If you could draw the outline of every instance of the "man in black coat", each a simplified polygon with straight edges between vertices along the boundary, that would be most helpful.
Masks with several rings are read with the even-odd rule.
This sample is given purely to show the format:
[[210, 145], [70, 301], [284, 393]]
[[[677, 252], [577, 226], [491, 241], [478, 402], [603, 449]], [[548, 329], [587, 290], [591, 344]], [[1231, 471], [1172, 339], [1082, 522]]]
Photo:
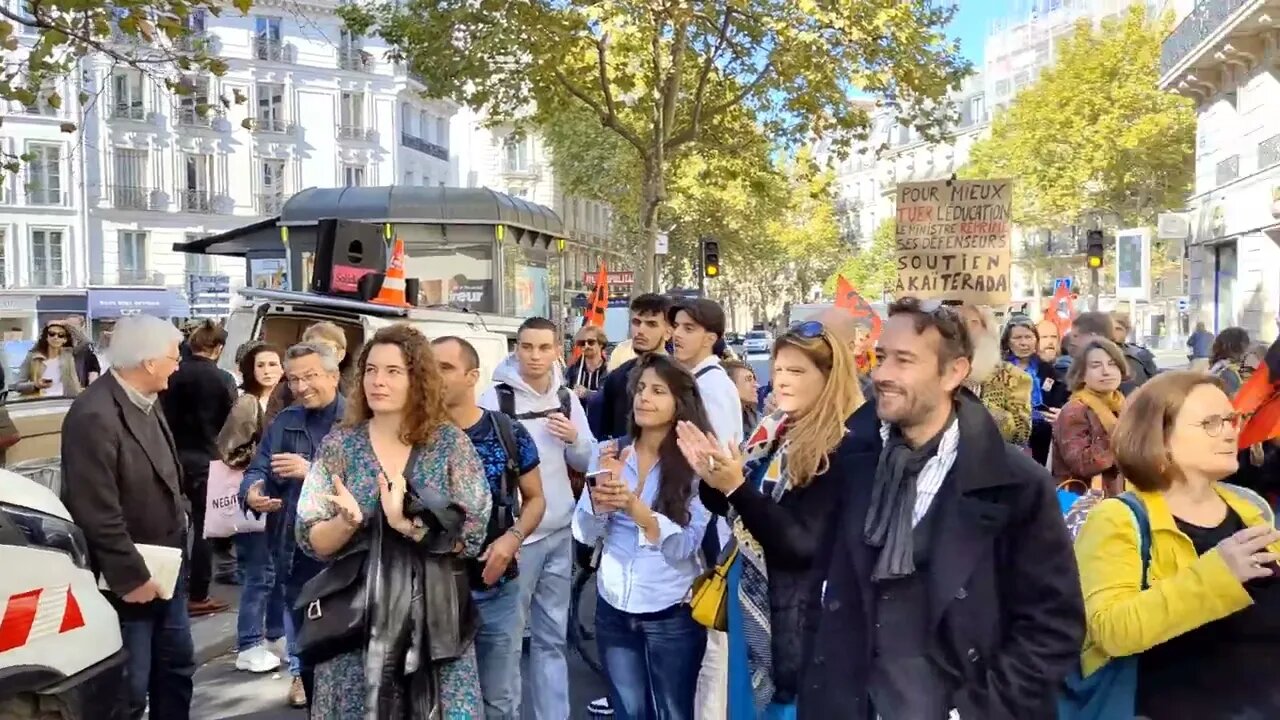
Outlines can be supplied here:
[[122, 693], [127, 699], [130, 718], [141, 718], [150, 703], [150, 717], [171, 720], [187, 720], [193, 691], [194, 651], [187, 611], [184, 573], [180, 571], [172, 593], [152, 573], [139, 550], [142, 544], [185, 549], [188, 536], [188, 503], [182, 492], [182, 469], [173, 437], [157, 398], [178, 366], [180, 334], [169, 322], [151, 316], [133, 316], [119, 321], [111, 347], [112, 371], [87, 387], [75, 400], [63, 422], [61, 451], [63, 500], [87, 541], [92, 564], [109, 588], [107, 595], [119, 613], [123, 643], [128, 655]]
[[651, 352], [664, 352], [670, 333], [667, 315], [671, 303], [667, 297], [652, 292], [634, 298], [630, 305], [630, 328], [632, 348], [637, 356], [616, 368], [605, 377], [601, 389], [600, 428], [591, 428], [599, 440], [612, 439], [626, 435], [629, 431], [629, 420], [632, 408], [631, 398], [628, 392], [629, 375], [639, 359]]
[[953, 709], [963, 718], [1018, 720], [1056, 717], [1054, 704], [1061, 681], [1076, 663], [1085, 634], [1083, 602], [1072, 546], [1047, 472], [1018, 449], [1003, 442], [995, 422], [978, 399], [961, 386], [969, 372], [973, 348], [960, 317], [948, 307], [907, 298], [893, 304], [878, 345], [884, 357], [873, 373], [877, 398], [858, 410], [850, 421], [860, 457], [849, 480], [824, 581], [815, 583], [807, 637], [809, 662], [798, 705], [800, 719], [946, 718]]

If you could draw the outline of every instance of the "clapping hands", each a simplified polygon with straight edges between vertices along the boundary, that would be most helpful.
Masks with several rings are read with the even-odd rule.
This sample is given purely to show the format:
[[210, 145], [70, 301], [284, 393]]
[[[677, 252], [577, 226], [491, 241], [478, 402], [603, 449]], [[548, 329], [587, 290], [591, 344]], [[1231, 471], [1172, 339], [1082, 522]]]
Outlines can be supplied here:
[[727, 496], [744, 483], [744, 457], [741, 451], [736, 445], [730, 449], [726, 449], [711, 432], [701, 430], [688, 421], [680, 421], [676, 428], [678, 446], [686, 460], [703, 481]]

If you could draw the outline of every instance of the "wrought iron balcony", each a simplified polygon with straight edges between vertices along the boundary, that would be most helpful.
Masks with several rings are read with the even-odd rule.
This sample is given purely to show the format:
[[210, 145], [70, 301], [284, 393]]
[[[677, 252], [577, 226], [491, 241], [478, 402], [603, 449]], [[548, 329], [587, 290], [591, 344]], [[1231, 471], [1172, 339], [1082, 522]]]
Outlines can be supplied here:
[[346, 70], [360, 72], [370, 72], [373, 63], [371, 55], [359, 47], [340, 47], [338, 55], [338, 64], [341, 69]]
[[429, 142], [412, 134], [406, 132], [402, 132], [401, 137], [401, 144], [405, 146], [447, 162], [449, 159], [449, 153], [447, 148]]
[[140, 100], [135, 102], [125, 99], [120, 99], [113, 103], [111, 110], [111, 117], [114, 119], [123, 119], [137, 121], [145, 121], [147, 114]]
[[288, 132], [291, 124], [280, 118], [264, 117], [258, 117], [253, 120], [253, 131], [263, 133], [272, 133], [283, 134]]
[[27, 204], [33, 205], [50, 206], [64, 206], [68, 204], [69, 194], [59, 189], [51, 189], [27, 186], [25, 194]]
[[376, 132], [373, 128], [368, 128], [362, 125], [344, 125], [338, 126], [338, 138], [345, 139], [363, 141], [372, 141], [376, 136]]
[[1254, 0], [1200, 0], [1190, 14], [1184, 18], [1162, 44], [1159, 72], [1162, 77], [1180, 64], [1203, 42], [1217, 32], [1232, 15]]
[[1240, 155], [1235, 155], [1218, 162], [1215, 169], [1215, 180], [1216, 186], [1222, 186], [1238, 178], [1239, 176], [1239, 167]]
[[282, 62], [286, 61], [285, 43], [282, 40], [268, 37], [257, 37], [255, 40], [255, 57], [260, 60], [278, 62]]
[[183, 105], [178, 107], [176, 117], [176, 121], [179, 126], [190, 127], [211, 127], [214, 114], [210, 108], [206, 105], [201, 104], [199, 105]]
[[177, 192], [180, 211], [184, 212], [209, 214], [213, 211], [213, 193], [207, 190], [200, 189], [180, 188]]
[[1276, 164], [1280, 164], [1280, 134], [1276, 134], [1260, 142], [1257, 147], [1257, 168], [1260, 170]]
[[153, 189], [139, 186], [116, 185], [109, 188], [109, 195], [112, 206], [117, 209], [130, 210], [152, 210], [151, 197]]

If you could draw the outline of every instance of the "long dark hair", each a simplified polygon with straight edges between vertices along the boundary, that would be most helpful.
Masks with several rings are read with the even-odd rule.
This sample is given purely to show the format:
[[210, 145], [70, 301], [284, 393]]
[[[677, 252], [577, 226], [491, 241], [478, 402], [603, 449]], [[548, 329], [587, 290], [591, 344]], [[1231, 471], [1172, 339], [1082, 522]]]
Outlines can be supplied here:
[[1002, 332], [1000, 340], [1000, 346], [1002, 359], [1010, 359], [1013, 355], [1010, 345], [1010, 340], [1013, 329], [1020, 327], [1025, 328], [1031, 331], [1036, 340], [1036, 345], [1028, 359], [1029, 366], [1038, 366], [1041, 362], [1039, 356], [1039, 333], [1036, 324], [1030, 317], [1019, 315], [1009, 319]]
[[283, 369], [284, 354], [279, 348], [266, 342], [254, 341], [243, 346], [238, 363], [238, 369], [241, 375], [241, 389], [247, 394], [255, 396], [261, 395], [264, 389], [258, 381], [255, 374], [257, 357], [264, 353], [271, 353], [276, 355]]
[[[660, 483], [652, 509], [682, 526], [687, 526], [690, 521], [690, 505], [695, 485], [695, 472], [685, 459], [677, 444], [677, 438], [674, 426], [676, 422], [687, 421], [704, 431], [712, 431], [711, 425], [693, 375], [679, 366], [668, 356], [652, 353], [641, 357], [630, 376], [629, 395], [634, 399], [639, 381], [645, 370], [652, 369], [669, 388], [674, 400], [674, 414], [672, 423], [659, 449]], [[634, 409], [629, 415], [629, 431], [632, 438], [638, 439], [642, 430], [635, 424]]]
[[50, 356], [50, 349], [47, 336], [50, 329], [55, 328], [62, 330], [65, 336], [64, 343], [60, 352], [72, 352], [75, 343], [72, 331], [66, 323], [59, 321], [54, 321], [46, 324], [42, 330], [39, 337], [34, 346], [35, 350], [40, 354], [47, 358]]
[[1211, 364], [1223, 360], [1240, 362], [1249, 348], [1250, 342], [1249, 334], [1243, 327], [1228, 327], [1220, 332], [1213, 342], [1211, 354]]

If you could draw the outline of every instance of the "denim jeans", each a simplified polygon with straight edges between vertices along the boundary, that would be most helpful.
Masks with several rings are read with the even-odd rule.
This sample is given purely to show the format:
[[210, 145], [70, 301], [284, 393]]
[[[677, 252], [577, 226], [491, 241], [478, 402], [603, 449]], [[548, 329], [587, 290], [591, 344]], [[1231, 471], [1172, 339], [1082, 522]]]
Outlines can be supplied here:
[[620, 611], [598, 596], [596, 606], [596, 639], [610, 688], [610, 700], [617, 720], [693, 720], [697, 681], [707, 640], [707, 630], [693, 620], [689, 606], [681, 604], [657, 612], [636, 614]]
[[186, 568], [182, 569], [172, 599], [154, 601], [145, 605], [120, 604], [122, 642], [127, 653], [122, 690], [127, 699], [128, 717], [134, 720], [142, 718], [150, 702], [150, 718], [170, 720], [187, 720], [190, 716], [195, 668], [194, 647], [187, 604]]
[[520, 574], [517, 580], [519, 585], [521, 620], [512, 630], [512, 642], [519, 646], [523, 641], [526, 625], [529, 629], [530, 651], [528, 662], [528, 682], [520, 683], [520, 672], [515, 673], [516, 687], [522, 687], [522, 707], [528, 708], [523, 714], [538, 720], [564, 720], [571, 717], [567, 655], [568, 604], [570, 600], [573, 554], [570, 528], [565, 528], [534, 542], [523, 545], [520, 551]]
[[520, 699], [519, 670], [521, 643], [513, 631], [520, 626], [520, 588], [517, 581], [511, 580], [493, 589], [472, 592], [480, 617], [480, 623], [475, 641], [477, 664], [486, 720], [518, 720]]
[[237, 651], [244, 651], [256, 646], [264, 640], [273, 641], [285, 635], [285, 609], [283, 595], [283, 584], [277, 582], [272, 555], [266, 532], [236, 534], [234, 538], [237, 561], [242, 574], [241, 595], [237, 624]]

